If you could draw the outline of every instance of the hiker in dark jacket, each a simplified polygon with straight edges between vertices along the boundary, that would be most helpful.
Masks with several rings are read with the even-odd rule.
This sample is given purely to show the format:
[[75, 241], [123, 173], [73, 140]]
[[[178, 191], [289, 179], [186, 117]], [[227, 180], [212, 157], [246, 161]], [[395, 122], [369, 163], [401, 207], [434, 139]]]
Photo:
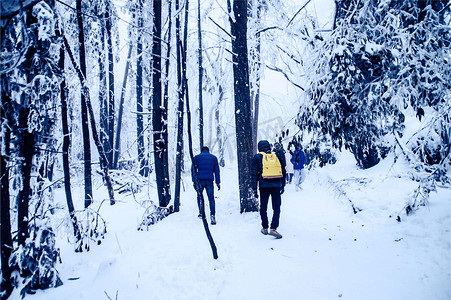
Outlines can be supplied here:
[[[207, 193], [210, 208], [211, 224], [214, 225], [216, 224], [215, 213], [215, 206], [214, 191], [213, 180], [216, 184], [219, 191], [220, 189], [220, 173], [218, 161], [217, 157], [214, 155], [209, 153], [209, 148], [205, 146], [201, 148], [201, 153], [195, 156], [194, 158], [197, 169], [198, 176], [201, 190], [200, 192], [203, 193], [204, 188]], [[192, 176], [192, 180], [195, 188], [195, 179], [194, 164], [191, 169]], [[201, 216], [201, 207], [200, 198], [198, 197], [199, 218]]]
[[295, 150], [291, 159], [292, 165], [293, 163], [294, 175], [294, 179], [295, 187], [296, 191], [297, 191], [303, 187], [301, 185], [305, 179], [305, 173], [306, 173], [304, 168], [305, 160], [305, 155], [302, 149], [302, 144], [298, 143], [295, 148]]
[[280, 162], [282, 175], [281, 178], [265, 179], [262, 177], [263, 169], [263, 155], [261, 152], [266, 153], [271, 153], [269, 141], [263, 140], [258, 142], [258, 149], [259, 153], [253, 157], [251, 169], [251, 185], [254, 192], [254, 196], [258, 198], [257, 188], [259, 188], [260, 194], [260, 211], [262, 226], [261, 233], [267, 236], [268, 232], [269, 224], [267, 213], [267, 209], [269, 198], [271, 195], [273, 214], [269, 234], [277, 238], [282, 238], [282, 235], [276, 231], [279, 225], [281, 201], [281, 195], [284, 191], [286, 172], [285, 168], [286, 164], [285, 157], [282, 152], [275, 153]]

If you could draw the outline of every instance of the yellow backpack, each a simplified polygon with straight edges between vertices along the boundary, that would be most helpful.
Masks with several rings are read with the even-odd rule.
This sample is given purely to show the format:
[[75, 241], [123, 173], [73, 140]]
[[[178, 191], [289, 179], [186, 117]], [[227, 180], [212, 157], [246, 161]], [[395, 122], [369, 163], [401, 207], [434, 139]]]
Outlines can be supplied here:
[[274, 152], [269, 153], [259, 152], [263, 156], [262, 161], [263, 170], [262, 174], [262, 178], [265, 179], [273, 179], [282, 178], [283, 176], [281, 164], [277, 156]]

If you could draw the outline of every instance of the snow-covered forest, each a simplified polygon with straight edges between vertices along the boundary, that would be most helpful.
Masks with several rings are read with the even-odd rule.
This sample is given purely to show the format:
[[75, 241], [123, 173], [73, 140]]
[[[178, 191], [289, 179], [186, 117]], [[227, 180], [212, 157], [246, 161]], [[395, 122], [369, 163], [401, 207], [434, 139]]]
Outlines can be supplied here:
[[[1, 137], [1, 299], [301, 299], [451, 299], [451, 244], [450, 240], [451, 168], [451, 6], [449, 0], [70, 0], [1, 1]], [[287, 183], [282, 198], [280, 229], [284, 239], [278, 240], [261, 234], [259, 203], [251, 187], [251, 163], [261, 139], [281, 143], [287, 153], [301, 143], [306, 155], [306, 179], [301, 190]], [[204, 212], [199, 220], [196, 198], [202, 195], [190, 176], [193, 158], [206, 145], [219, 160], [222, 189], [215, 190], [217, 225], [211, 225]]]

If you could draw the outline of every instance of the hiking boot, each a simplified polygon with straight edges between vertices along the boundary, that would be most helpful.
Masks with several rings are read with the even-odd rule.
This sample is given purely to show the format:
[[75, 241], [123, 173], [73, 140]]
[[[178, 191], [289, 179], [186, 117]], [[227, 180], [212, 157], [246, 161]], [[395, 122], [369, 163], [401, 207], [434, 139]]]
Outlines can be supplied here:
[[274, 229], [271, 229], [269, 233], [269, 235], [271, 235], [275, 237], [277, 239], [283, 238], [281, 237], [283, 236]]
[[268, 229], [267, 228], [263, 228], [262, 227], [261, 232], [263, 235], [267, 235], [268, 233]]
[[216, 220], [214, 215], [211, 215], [211, 225], [216, 225]]

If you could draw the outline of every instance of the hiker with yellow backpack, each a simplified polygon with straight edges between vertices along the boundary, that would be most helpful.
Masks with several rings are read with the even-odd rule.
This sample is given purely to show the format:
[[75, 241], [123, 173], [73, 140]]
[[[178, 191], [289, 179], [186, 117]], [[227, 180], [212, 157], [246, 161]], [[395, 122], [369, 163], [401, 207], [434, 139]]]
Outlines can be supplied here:
[[[267, 140], [261, 140], [258, 144], [258, 153], [253, 157], [251, 169], [251, 183], [254, 195], [257, 199], [258, 197], [257, 187], [260, 192], [260, 213], [262, 225], [261, 233], [265, 235], [269, 234], [279, 239], [283, 237], [277, 230], [279, 224], [281, 201], [281, 195], [284, 191], [286, 174], [285, 168], [286, 164], [285, 157], [281, 151], [273, 152], [271, 150], [271, 146]], [[269, 224], [267, 213], [268, 202], [271, 195], [273, 214], [271, 224]], [[270, 229], [268, 233], [268, 228]]]

